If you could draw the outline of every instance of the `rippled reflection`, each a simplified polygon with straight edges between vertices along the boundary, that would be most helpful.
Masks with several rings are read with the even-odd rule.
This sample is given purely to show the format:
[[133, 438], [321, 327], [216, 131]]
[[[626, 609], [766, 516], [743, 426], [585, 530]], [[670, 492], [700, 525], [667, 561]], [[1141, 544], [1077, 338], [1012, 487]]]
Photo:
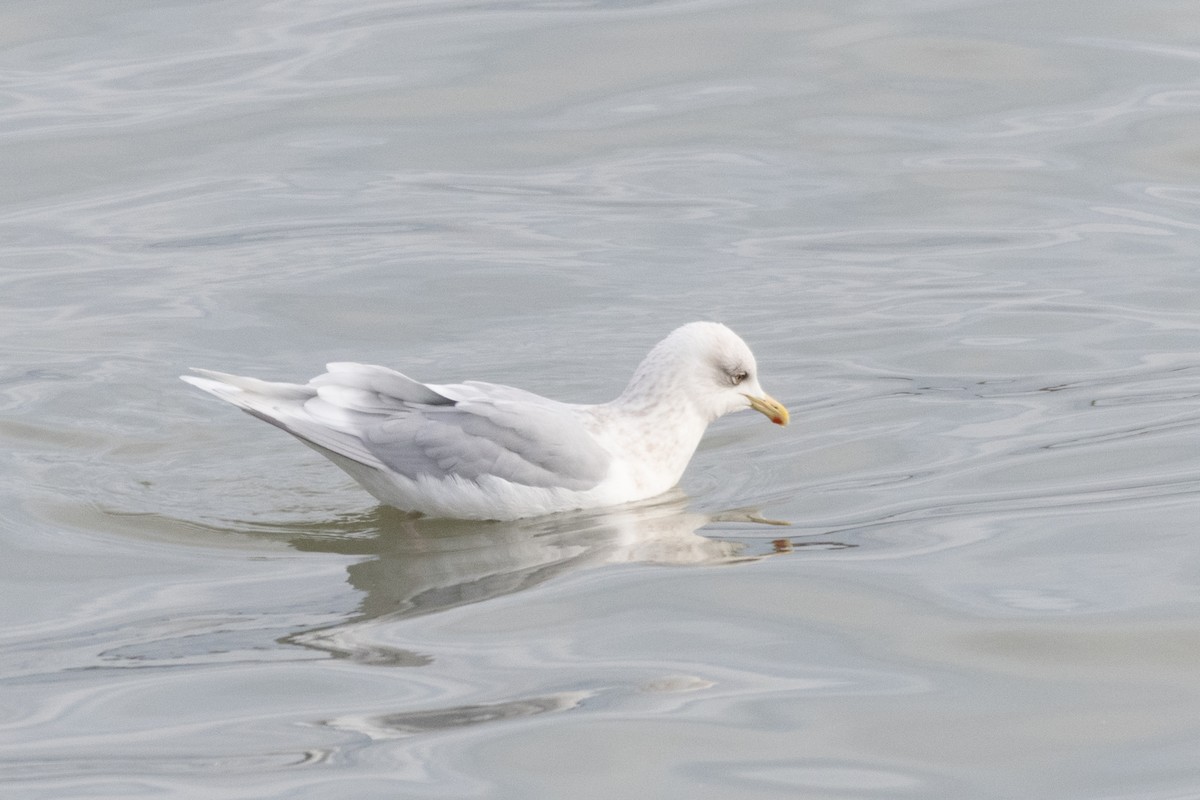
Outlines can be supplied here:
[[355, 715], [342, 717], [324, 722], [330, 727], [364, 734], [373, 739], [385, 739], [480, 725], [571, 710], [580, 706], [591, 694], [585, 692], [574, 692], [518, 699], [489, 704], [476, 704], [376, 715]]
[[287, 641], [378, 665], [420, 666], [428, 659], [415, 653], [353, 643], [347, 632], [363, 622], [385, 618], [391, 621], [431, 614], [520, 592], [572, 572], [611, 564], [710, 565], [748, 562], [813, 544], [773, 536], [764, 542], [762, 535], [740, 540], [711, 538], [697, 531], [715, 521], [765, 528], [772, 523], [744, 510], [716, 516], [689, 511], [685, 498], [676, 493], [665, 500], [598, 512], [559, 515], [511, 522], [471, 522], [416, 518], [385, 506], [328, 523], [304, 523], [242, 530], [243, 535], [285, 540], [292, 548], [306, 552], [366, 556], [347, 568], [349, 583], [364, 595], [358, 612], [346, 622], [289, 636]]

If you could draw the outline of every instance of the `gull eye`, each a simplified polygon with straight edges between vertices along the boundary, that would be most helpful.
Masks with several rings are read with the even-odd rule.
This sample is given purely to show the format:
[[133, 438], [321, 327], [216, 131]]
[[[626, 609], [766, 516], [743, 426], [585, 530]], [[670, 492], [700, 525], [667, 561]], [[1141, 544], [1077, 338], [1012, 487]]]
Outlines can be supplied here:
[[738, 370], [730, 374], [730, 379], [733, 385], [739, 385], [748, 378], [748, 373], [744, 370]]

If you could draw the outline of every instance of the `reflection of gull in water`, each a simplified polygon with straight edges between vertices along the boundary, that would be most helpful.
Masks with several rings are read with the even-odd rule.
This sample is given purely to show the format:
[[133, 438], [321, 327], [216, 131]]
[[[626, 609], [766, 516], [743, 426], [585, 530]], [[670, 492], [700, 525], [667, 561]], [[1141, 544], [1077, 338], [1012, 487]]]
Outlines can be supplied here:
[[[463, 690], [497, 658], [511, 669], [512, 643], [483, 637], [447, 643], [429, 635], [447, 622], [482, 619], [499, 610], [534, 607], [564, 589], [572, 592], [571, 574], [617, 564], [726, 565], [732, 569], [799, 547], [841, 547], [835, 542], [783, 539], [796, 531], [766, 525], [754, 513], [740, 510], [711, 515], [689, 511], [683, 493], [674, 492], [657, 501], [607, 510], [509, 522], [471, 522], [414, 518], [388, 508], [318, 522], [257, 525], [244, 522], [219, 529], [223, 536], [264, 538], [328, 560], [361, 559], [347, 567], [349, 583], [361, 594], [360, 606], [339, 622], [290, 633], [279, 640], [371, 668], [403, 668], [404, 697], [383, 707], [348, 707], [312, 722], [376, 739], [417, 736], [581, 709], [598, 697], [634, 694], [656, 698], [706, 690], [714, 685], [714, 675], [671, 670], [623, 680], [571, 680]], [[526, 592], [540, 597], [516, 598]]]
[[[662, 501], [595, 513], [579, 513], [525, 521], [476, 523], [411, 518], [384, 507], [346, 523], [355, 530], [294, 532], [289, 543], [299, 550], [369, 555], [365, 560], [348, 567], [350, 583], [365, 594], [358, 614], [345, 622], [288, 636], [289, 642], [375, 666], [416, 667], [432, 664], [433, 657], [405, 648], [400, 621], [489, 601], [527, 590], [575, 571], [612, 564], [636, 562], [675, 565], [707, 565], [747, 563], [784, 550], [779, 540], [767, 541], [754, 533], [737, 542], [736, 534], [759, 528], [763, 520], [741, 511], [714, 517], [686, 510], [686, 499], [677, 492]], [[577, 709], [597, 692], [593, 689], [571, 689], [442, 705], [390, 709], [385, 713], [354, 713], [324, 720], [320, 724], [381, 739], [405, 737]], [[730, 525], [731, 539], [708, 538], [697, 530], [715, 522]], [[667, 677], [680, 685], [669, 691], [688, 691], [707, 683], [693, 677]]]
[[[348, 568], [349, 583], [364, 594], [358, 614], [342, 624], [290, 635], [288, 641], [364, 662], [399, 665], [419, 665], [428, 661], [421, 655], [368, 644], [363, 634], [372, 621], [384, 619], [389, 624], [401, 619], [431, 614], [520, 592], [570, 572], [609, 564], [644, 563], [679, 565], [712, 565], [754, 561], [782, 549], [778, 541], [766, 543], [757, 535], [716, 539], [696, 532], [718, 518], [687, 510], [682, 493], [674, 493], [657, 502], [607, 510], [509, 522], [471, 522], [414, 518], [386, 508], [347, 518], [337, 525], [270, 527], [272, 539], [283, 533], [297, 550], [369, 556]], [[758, 528], [762, 520], [744, 511], [720, 516], [719, 521]]]
[[349, 583], [366, 594], [354, 623], [384, 617], [396, 619], [433, 613], [514, 593], [576, 570], [613, 563], [712, 564], [754, 560], [760, 556], [746, 553], [746, 543], [709, 538], [696, 532], [714, 518], [687, 510], [680, 494], [665, 501], [604, 511], [507, 522], [470, 522], [413, 518], [384, 507], [346, 521], [354, 535], [331, 535], [329, 525], [311, 532], [289, 525], [289, 543], [298, 550], [367, 555], [372, 557], [349, 567]]
[[322, 722], [329, 727], [363, 734], [373, 739], [391, 739], [497, 722], [571, 710], [580, 706], [595, 693], [586, 691], [552, 693], [491, 703], [468, 704], [439, 708], [400, 711], [388, 714], [372, 715], [353, 714]]

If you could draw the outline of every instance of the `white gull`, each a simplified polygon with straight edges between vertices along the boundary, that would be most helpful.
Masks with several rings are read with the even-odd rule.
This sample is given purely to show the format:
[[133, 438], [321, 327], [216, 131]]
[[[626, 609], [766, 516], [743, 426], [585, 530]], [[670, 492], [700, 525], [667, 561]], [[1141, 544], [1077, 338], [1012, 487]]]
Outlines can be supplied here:
[[590, 405], [563, 403], [512, 387], [475, 381], [447, 385], [423, 384], [386, 367], [345, 362], [327, 364], [327, 372], [303, 384], [271, 382], [201, 369], [182, 379], [286, 431], [332, 460], [384, 504], [434, 517], [505, 520], [631, 502], [659, 495], [677, 484], [708, 425], [723, 414], [745, 409], [757, 410], [779, 425], [788, 424], [788, 410], [760, 387], [754, 355], [740, 337], [719, 323], [695, 322], [679, 327], [655, 346], [638, 367], [624, 392], [612, 402]]

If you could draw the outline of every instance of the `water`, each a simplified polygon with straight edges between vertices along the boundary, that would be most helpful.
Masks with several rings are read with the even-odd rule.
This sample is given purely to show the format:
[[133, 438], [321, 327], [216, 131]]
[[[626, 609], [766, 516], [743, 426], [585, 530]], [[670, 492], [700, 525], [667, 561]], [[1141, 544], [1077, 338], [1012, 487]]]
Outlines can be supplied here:
[[[19, 798], [179, 797], [1180, 798], [1200, 796], [1196, 518], [1200, 481], [1200, 207], [1198, 137], [1200, 19], [1186, 3], [944, 1], [896, 3], [693, 2], [531, 3], [22, 4], [4, 10], [0, 27], [0, 475], [0, 786]], [[317, 455], [176, 381], [189, 365], [301, 380], [336, 358], [389, 364], [426, 380], [493, 379], [579, 402], [613, 397], [648, 347], [679, 322], [723, 319], [755, 347], [766, 389], [792, 406], [794, 426], [781, 431], [754, 414], [725, 418], [711, 430], [677, 493], [645, 508], [500, 524], [413, 521], [383, 508]]]

